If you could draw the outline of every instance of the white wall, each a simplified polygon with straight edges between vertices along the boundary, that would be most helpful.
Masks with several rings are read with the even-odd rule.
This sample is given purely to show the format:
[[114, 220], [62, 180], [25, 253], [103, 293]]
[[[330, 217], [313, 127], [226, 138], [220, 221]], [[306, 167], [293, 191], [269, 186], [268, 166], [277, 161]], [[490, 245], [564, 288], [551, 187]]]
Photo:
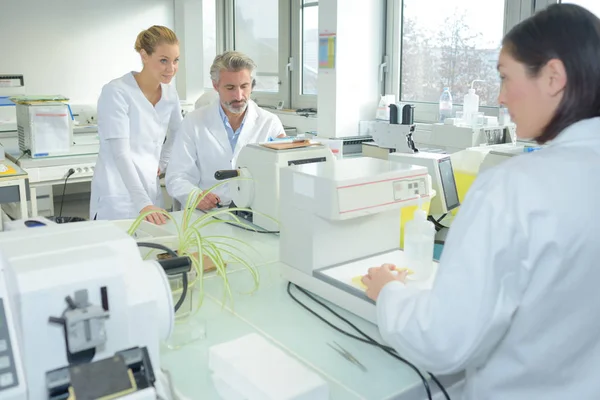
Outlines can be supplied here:
[[319, 68], [318, 79], [318, 130], [319, 136], [333, 138], [356, 136], [359, 132], [359, 121], [374, 119], [380, 95], [379, 66], [382, 61], [384, 8], [382, 0], [319, 0], [319, 33], [336, 33], [336, 56], [334, 69]]
[[138, 32], [155, 24], [164, 25], [174, 29], [174, 13], [173, 0], [1, 0], [0, 17], [0, 74], [23, 74], [25, 78], [25, 94], [61, 94], [70, 98], [73, 104], [96, 104], [102, 86], [110, 80], [121, 76], [129, 71], [141, 69], [141, 60], [133, 48]]

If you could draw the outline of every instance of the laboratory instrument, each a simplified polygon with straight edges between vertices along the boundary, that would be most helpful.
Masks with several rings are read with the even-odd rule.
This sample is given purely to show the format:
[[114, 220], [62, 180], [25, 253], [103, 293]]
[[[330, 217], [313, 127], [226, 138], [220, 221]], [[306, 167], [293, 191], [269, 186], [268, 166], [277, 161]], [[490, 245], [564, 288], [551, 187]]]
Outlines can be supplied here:
[[[88, 398], [108, 398], [141, 399], [172, 398], [166, 376], [160, 369], [159, 342], [169, 337], [174, 325], [174, 308], [172, 296], [164, 266], [155, 261], [143, 261], [134, 239], [110, 222], [96, 221], [21, 229], [0, 234], [0, 398], [4, 400]], [[189, 259], [186, 266], [175, 267], [189, 270]]]
[[[414, 116], [414, 107], [408, 104], [400, 107], [391, 106], [391, 112], [390, 123], [378, 122], [374, 124], [372, 134], [376, 146], [385, 151], [379, 152], [371, 152], [365, 151], [365, 153], [376, 157], [406, 164], [420, 165], [426, 167], [431, 178], [433, 190], [438, 194], [432, 199], [429, 210], [430, 215], [444, 214], [460, 206], [456, 185], [454, 177], [451, 158], [448, 154], [420, 150], [413, 139], [415, 131]], [[363, 147], [366, 151], [374, 146], [364, 144]], [[401, 124], [400, 118], [396, 115], [402, 110]]]
[[[366, 274], [369, 267], [392, 263], [401, 268], [406, 265], [405, 255], [399, 250], [400, 240], [400, 211], [402, 207], [418, 205], [419, 201], [428, 201], [435, 195], [427, 168], [372, 158], [365, 157], [338, 160], [332, 163], [317, 163], [292, 166], [280, 170], [280, 214], [281, 221], [280, 244], [280, 264], [283, 278], [304, 288], [365, 319], [376, 323], [375, 305], [366, 295], [363, 288], [353, 282], [353, 278]], [[418, 287], [426, 287], [431, 284], [431, 280], [411, 282]]]
[[447, 213], [459, 207], [460, 205], [452, 162], [451, 156], [447, 154], [420, 151], [416, 153], [403, 153], [397, 152], [388, 154], [388, 160], [406, 164], [418, 165], [426, 167], [431, 178], [433, 190], [436, 192], [436, 196], [431, 200], [429, 211], [429, 215], [439, 215]]
[[438, 123], [429, 125], [423, 124], [418, 126], [413, 135], [413, 139], [417, 146], [442, 150], [448, 153], [453, 153], [470, 147], [506, 143], [512, 143], [516, 128], [514, 124], [501, 125], [497, 123], [497, 120], [486, 120], [484, 116], [483, 121], [481, 125], [463, 125], [456, 120], [456, 124], [446, 121], [448, 123], [442, 124]]
[[333, 162], [334, 156], [330, 149], [318, 143], [313, 143], [306, 147], [298, 147], [279, 149], [266, 146], [272, 146], [268, 144], [250, 144], [241, 149], [237, 161], [237, 170], [217, 171], [215, 175], [215, 179], [226, 179], [238, 176], [243, 178], [230, 182], [230, 191], [233, 203], [238, 207], [249, 208], [255, 212], [245, 216], [254, 224], [268, 231], [279, 231], [279, 224], [280, 172], [282, 168], [294, 165], [316, 163]]
[[16, 109], [17, 115], [17, 126], [19, 142], [19, 149], [33, 158], [63, 155], [69, 154], [73, 141], [73, 131], [72, 116], [68, 105], [62, 102], [54, 102], [48, 101], [37, 103], [30, 103], [17, 101]]

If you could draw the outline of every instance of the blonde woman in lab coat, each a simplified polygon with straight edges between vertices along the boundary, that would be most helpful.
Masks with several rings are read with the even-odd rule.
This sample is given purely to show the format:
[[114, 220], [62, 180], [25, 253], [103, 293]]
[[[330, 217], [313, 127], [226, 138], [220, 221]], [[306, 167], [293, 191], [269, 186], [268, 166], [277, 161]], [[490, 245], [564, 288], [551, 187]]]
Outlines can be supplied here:
[[[182, 120], [179, 98], [175, 88], [170, 84], [178, 69], [179, 53], [178, 39], [173, 31], [163, 26], [153, 26], [138, 35], [135, 46], [143, 62], [142, 72], [130, 72], [104, 86], [98, 102], [98, 126], [100, 142], [100, 149], [92, 183], [90, 213], [91, 219], [121, 219], [134, 218], [143, 213], [154, 210], [160, 210], [163, 205], [162, 194], [159, 183], [159, 175], [164, 172], [169, 161], [173, 140]], [[166, 222], [164, 215], [154, 213], [145, 218], [150, 222], [161, 224]]]
[[367, 293], [377, 304], [378, 325], [383, 338], [403, 356], [432, 373], [447, 374], [465, 370], [466, 376], [463, 398], [471, 400], [596, 399], [600, 397], [600, 380], [597, 375], [600, 361], [600, 302], [597, 297], [600, 283], [600, 246], [594, 214], [600, 200], [600, 19], [577, 5], [559, 4], [549, 7], [513, 28], [504, 38], [498, 64], [501, 82], [499, 101], [508, 108], [520, 137], [548, 144], [539, 151], [515, 157], [480, 175], [470, 190], [450, 230], [432, 290], [422, 291], [404, 286], [405, 274], [394, 275], [390, 264], [370, 269], [363, 279], [368, 288]]

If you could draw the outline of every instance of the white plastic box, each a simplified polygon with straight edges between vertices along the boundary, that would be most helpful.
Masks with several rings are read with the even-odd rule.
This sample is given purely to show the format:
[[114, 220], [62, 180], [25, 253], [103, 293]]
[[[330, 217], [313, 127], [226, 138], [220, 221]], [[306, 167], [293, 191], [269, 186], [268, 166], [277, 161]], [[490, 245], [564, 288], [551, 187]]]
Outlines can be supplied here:
[[288, 354], [258, 334], [252, 333], [232, 341], [213, 346], [209, 350], [209, 368], [213, 373], [213, 379], [216, 388], [224, 399], [272, 400], [327, 400], [329, 396], [329, 388], [327, 382], [316, 373]]

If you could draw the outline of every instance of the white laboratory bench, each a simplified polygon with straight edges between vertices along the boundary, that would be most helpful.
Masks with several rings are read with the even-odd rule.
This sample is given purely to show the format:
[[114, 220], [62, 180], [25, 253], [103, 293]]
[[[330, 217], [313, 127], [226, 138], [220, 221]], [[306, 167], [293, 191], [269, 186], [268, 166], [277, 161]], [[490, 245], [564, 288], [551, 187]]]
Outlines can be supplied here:
[[[252, 279], [244, 269], [234, 264], [228, 266], [228, 278], [234, 297], [233, 307], [223, 303], [223, 287], [221, 278], [212, 273], [206, 275], [204, 284], [205, 298], [201, 309], [192, 317], [206, 324], [206, 338], [195, 341], [175, 350], [164, 347], [162, 353], [162, 365], [170, 371], [177, 389], [191, 399], [219, 399], [208, 366], [208, 350], [213, 345], [233, 340], [253, 332], [258, 333], [280, 347], [317, 373], [329, 383], [330, 399], [383, 399], [422, 400], [427, 398], [421, 380], [414, 371], [380, 350], [342, 335], [299, 306], [287, 293], [287, 283], [280, 275], [278, 266], [279, 252], [279, 239], [277, 235], [248, 232], [235, 227], [221, 224], [214, 224], [204, 233], [231, 236], [246, 242], [253, 246], [257, 252], [251, 258], [260, 275], [260, 287], [255, 293], [247, 294], [252, 288]], [[335, 325], [349, 332], [351, 328], [292, 287], [292, 292], [296, 297]], [[330, 306], [376, 340], [381, 341], [376, 326], [327, 302]], [[355, 356], [367, 368], [367, 372], [363, 372], [330, 348], [326, 343], [336, 341]], [[452, 398], [458, 398], [463, 374], [449, 377], [438, 377], [443, 383]], [[429, 381], [435, 399], [443, 399], [442, 395], [434, 382]], [[170, 221], [165, 227], [175, 234], [176, 228]]]
[[99, 148], [99, 144], [96, 131], [92, 128], [82, 129], [80, 133], [74, 133], [74, 144], [70, 154], [62, 156], [37, 158], [32, 158], [27, 155], [20, 154], [16, 132], [1, 132], [0, 138], [7, 151], [6, 157], [20, 166], [29, 176], [31, 215], [36, 216], [40, 214], [39, 203], [40, 199], [47, 199], [44, 209], [46, 215], [54, 215], [54, 208], [52, 186], [57, 185], [64, 185], [69, 169], [73, 169], [75, 173], [68, 178], [67, 184], [91, 182]]

